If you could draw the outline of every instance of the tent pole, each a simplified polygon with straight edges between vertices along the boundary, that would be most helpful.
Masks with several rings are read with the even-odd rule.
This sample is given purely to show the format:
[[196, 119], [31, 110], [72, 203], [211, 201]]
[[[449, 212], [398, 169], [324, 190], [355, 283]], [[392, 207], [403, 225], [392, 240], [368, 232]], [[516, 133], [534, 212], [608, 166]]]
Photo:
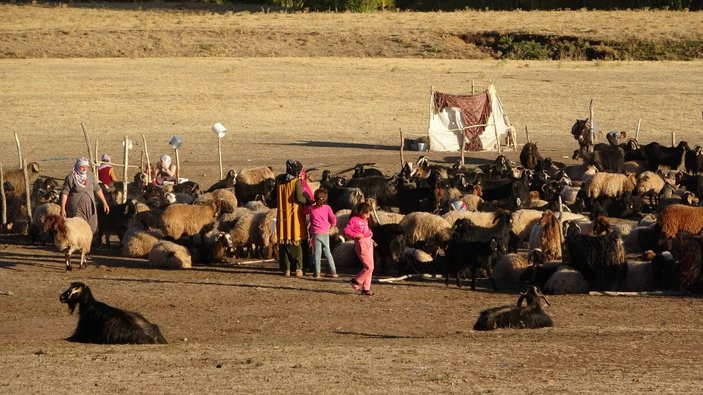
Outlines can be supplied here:
[[465, 156], [465, 148], [464, 150], [465, 144], [465, 135], [463, 130], [459, 133], [461, 133], [461, 139], [460, 144], [461, 152], [461, 156], [460, 161], [461, 159], [461, 165], [464, 166]]
[[591, 99], [589, 105], [589, 120], [591, 132], [591, 143], [589, 147], [589, 151], [592, 152], [594, 151], [595, 137], [595, 131], [593, 125], [594, 125], [593, 118], [593, 99]]
[[498, 134], [496, 121], [494, 112], [492, 112], [492, 116], [494, 125], [494, 133], [495, 133], [497, 152], [498, 150], [499, 156], [501, 153], [501, 146]]

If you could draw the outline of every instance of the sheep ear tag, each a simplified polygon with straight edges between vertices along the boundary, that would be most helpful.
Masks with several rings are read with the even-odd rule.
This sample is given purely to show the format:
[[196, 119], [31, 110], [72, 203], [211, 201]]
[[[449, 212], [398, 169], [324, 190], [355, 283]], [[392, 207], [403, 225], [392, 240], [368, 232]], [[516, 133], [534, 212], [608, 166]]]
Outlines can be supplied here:
[[495, 251], [497, 249], [498, 245], [498, 244], [495, 238], [492, 238], [490, 244], [491, 250]]

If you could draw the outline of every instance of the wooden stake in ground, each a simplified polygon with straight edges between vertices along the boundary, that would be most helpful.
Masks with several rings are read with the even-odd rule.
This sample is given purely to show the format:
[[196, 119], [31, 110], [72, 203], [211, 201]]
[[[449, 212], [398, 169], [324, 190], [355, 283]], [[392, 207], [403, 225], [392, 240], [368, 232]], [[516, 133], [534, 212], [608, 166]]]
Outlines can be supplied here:
[[[147, 143], [144, 135], [142, 135], [143, 142], [144, 146], [144, 152], [146, 157], [147, 167], [147, 182], [151, 184], [151, 169], [150, 160], [149, 156]], [[142, 169], [139, 170], [142, 171]]]
[[0, 163], [0, 199], [2, 199], [2, 219], [3, 231], [4, 229], [4, 225], [8, 224], [7, 223], [7, 211], [6, 196], [4, 186], [4, 174], [2, 166], [2, 163]]
[[20, 143], [18, 136], [18, 135], [15, 131], [14, 135], [16, 143], [18, 158], [19, 168], [22, 168], [23, 159], [22, 157]]
[[676, 144], [676, 140], [675, 133], [673, 130], [671, 133], [671, 145], [673, 148]]
[[223, 171], [222, 156], [221, 143], [221, 139], [219, 136], [217, 139], [218, 152], [219, 170], [219, 180], [223, 180]]
[[178, 148], [175, 149], [176, 165], [176, 179], [175, 184], [179, 184], [180, 178], [180, 167], [179, 152]]
[[403, 132], [401, 128], [399, 128], [400, 138], [400, 162], [401, 170], [403, 167], [405, 162], [404, 159], [404, 136]]
[[461, 165], [464, 166], [465, 160], [465, 135], [464, 130], [460, 130], [460, 142], [461, 148], [460, 146], [461, 151], [460, 158]]
[[81, 122], [81, 126], [86, 144], [88, 153], [88, 157], [91, 164], [92, 168], [94, 174], [97, 174], [96, 163], [97, 158], [93, 158], [93, 154], [90, 143], [87, 130], [86, 129], [83, 122]]
[[591, 132], [591, 143], [589, 146], [589, 151], [592, 152], [594, 151], [595, 139], [595, 134], [593, 116], [593, 99], [590, 100], [589, 109], [589, 124]]
[[129, 141], [127, 136], [124, 136], [124, 157], [123, 180], [123, 201], [120, 203], [126, 203], [128, 198], [127, 199], [128, 187], [128, 161]]
[[29, 221], [31, 224], [32, 215], [32, 211], [30, 194], [29, 179], [27, 171], [26, 159], [24, 157], [23, 160], [22, 167], [23, 171], [23, 175], [25, 184], [25, 194], [26, 200], [27, 214]]
[[637, 125], [636, 128], [635, 140], [639, 143], [639, 136], [641, 123], [641, 119], [638, 119]]
[[528, 128], [529, 127], [525, 126], [525, 130], [526, 138], [527, 143], [530, 143], [531, 142], [529, 134]]
[[496, 141], [496, 145], [497, 151], [500, 156], [501, 153], [501, 146], [499, 136], [497, 129], [496, 119], [495, 117], [495, 113], [492, 113], [492, 115], [494, 126], [494, 130]]

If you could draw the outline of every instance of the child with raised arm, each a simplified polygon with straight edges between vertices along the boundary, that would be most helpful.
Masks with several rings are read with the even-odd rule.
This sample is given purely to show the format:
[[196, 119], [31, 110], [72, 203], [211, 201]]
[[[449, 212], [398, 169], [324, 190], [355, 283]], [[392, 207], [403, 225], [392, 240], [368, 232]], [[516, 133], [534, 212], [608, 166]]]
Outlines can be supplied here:
[[314, 204], [307, 208], [310, 220], [309, 230], [313, 240], [314, 249], [314, 278], [320, 278], [321, 262], [321, 258], [323, 251], [328, 262], [330, 269], [330, 276], [337, 277], [335, 264], [330, 250], [329, 239], [329, 232], [331, 227], [336, 225], [336, 217], [330, 206], [326, 204], [328, 197], [327, 189], [321, 188], [314, 191]]
[[371, 214], [372, 208], [370, 204], [363, 202], [356, 205], [353, 209], [348, 223], [344, 230], [344, 234], [354, 240], [355, 244], [355, 250], [362, 263], [362, 269], [351, 281], [352, 287], [364, 295], [371, 296], [375, 293], [370, 289], [374, 264], [374, 258], [373, 254], [374, 242], [372, 239], [373, 234], [368, 224], [368, 219]]

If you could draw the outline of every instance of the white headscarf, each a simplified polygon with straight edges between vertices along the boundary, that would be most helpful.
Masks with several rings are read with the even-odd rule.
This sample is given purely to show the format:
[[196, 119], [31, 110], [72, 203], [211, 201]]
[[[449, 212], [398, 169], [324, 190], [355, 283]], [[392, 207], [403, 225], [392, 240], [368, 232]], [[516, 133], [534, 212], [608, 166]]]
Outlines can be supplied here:
[[163, 154], [160, 158], [160, 160], [164, 169], [168, 169], [170, 166], [172, 162], [172, 160], [170, 156], [166, 154]]
[[82, 170], [80, 166], [89, 166], [90, 164], [87, 158], [83, 157], [79, 157], [76, 161], [74, 165], [73, 172], [74, 177], [78, 185], [85, 187], [87, 179], [87, 170]]

